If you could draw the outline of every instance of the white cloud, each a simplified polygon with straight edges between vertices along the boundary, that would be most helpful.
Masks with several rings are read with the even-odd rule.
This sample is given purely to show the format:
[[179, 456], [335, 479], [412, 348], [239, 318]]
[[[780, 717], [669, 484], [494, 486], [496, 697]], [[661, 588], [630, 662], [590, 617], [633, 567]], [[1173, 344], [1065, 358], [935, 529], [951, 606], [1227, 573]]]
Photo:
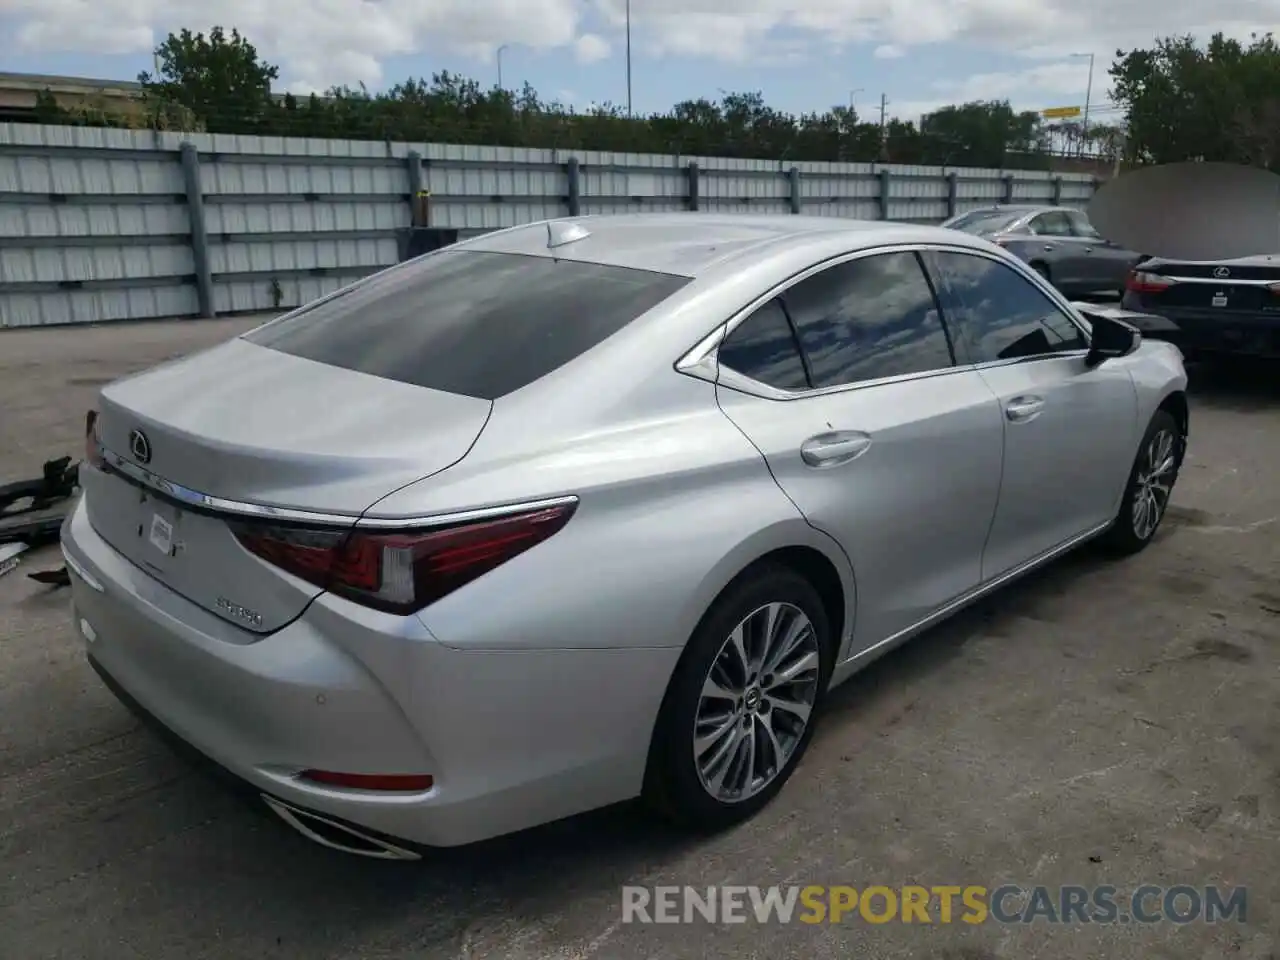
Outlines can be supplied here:
[[[284, 86], [322, 89], [336, 83], [383, 84], [382, 65], [389, 56], [458, 53], [485, 61], [503, 44], [540, 51], [563, 50], [586, 62], [617, 54], [625, 21], [625, 0], [270, 0], [221, 0], [217, 5], [189, 0], [0, 0], [0, 22], [22, 51], [142, 53], [175, 27], [206, 29], [216, 23], [238, 27], [258, 45], [261, 53], [281, 66]], [[1098, 54], [1096, 81], [1104, 88], [1106, 63], [1118, 47], [1146, 46], [1155, 36], [1189, 32], [1203, 37], [1217, 28], [1236, 36], [1280, 21], [1280, 0], [1224, 0], [1209, 6], [1202, 0], [900, 0], [645, 0], [632, 4], [633, 43], [645, 53], [759, 63], [762, 57], [812, 61], [833, 48], [856, 42], [874, 44], [881, 59], [900, 51], [907, 55], [933, 44], [962, 43], [971, 48], [1056, 62], [1066, 53], [1091, 50]], [[999, 89], [1026, 96], [1055, 93], [1050, 75], [992, 74], [966, 81], [974, 89]], [[1050, 87], [1028, 88], [1026, 81], [1049, 81]], [[954, 94], [939, 89], [939, 100]]]
[[876, 48], [873, 55], [878, 59], [895, 59], [904, 56], [905, 52], [903, 48], [894, 44], [884, 44]]
[[596, 34], [588, 33], [578, 37], [574, 43], [575, 54], [579, 62], [586, 64], [593, 63], [608, 58], [612, 52], [612, 48], [608, 40]]

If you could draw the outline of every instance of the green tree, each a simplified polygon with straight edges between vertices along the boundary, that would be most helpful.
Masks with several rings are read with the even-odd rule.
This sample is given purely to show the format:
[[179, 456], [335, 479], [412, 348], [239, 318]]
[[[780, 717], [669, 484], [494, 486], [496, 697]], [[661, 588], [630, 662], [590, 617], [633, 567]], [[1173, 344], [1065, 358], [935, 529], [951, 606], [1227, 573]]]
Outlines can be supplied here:
[[945, 107], [921, 119], [921, 135], [927, 141], [931, 161], [959, 165], [996, 168], [1005, 166], [1010, 154], [1027, 155], [1042, 151], [1045, 146], [1039, 115], [1034, 112], [1015, 112], [1006, 100], [968, 103]]
[[138, 78], [146, 96], [153, 100], [186, 108], [210, 130], [234, 133], [256, 132], [275, 111], [271, 93], [271, 83], [278, 78], [278, 68], [260, 59], [255, 46], [234, 29], [228, 35], [221, 26], [211, 28], [208, 36], [185, 29], [170, 36], [154, 50], [158, 61], [158, 74], [141, 73]]
[[582, 111], [541, 98], [529, 84], [517, 92], [482, 86], [473, 79], [443, 71], [427, 79], [409, 79], [379, 93], [345, 86], [305, 98], [271, 94], [278, 73], [238, 31], [215, 27], [207, 35], [186, 30], [171, 35], [156, 49], [157, 75], [140, 74], [145, 109], [120, 118], [97, 110], [55, 114], [44, 104], [44, 121], [102, 125], [139, 124], [155, 128], [327, 138], [446, 143], [770, 159], [783, 163], [805, 161], [886, 161], [911, 164], [941, 164], [1040, 169], [1047, 167], [1048, 133], [1035, 114], [1014, 112], [1007, 102], [963, 104], [937, 111], [917, 125], [894, 119], [883, 125], [864, 122], [849, 105], [794, 116], [767, 104], [759, 90], [726, 94], [718, 101], [702, 98], [682, 102], [663, 112], [633, 118], [616, 104], [603, 103]]
[[1124, 109], [1126, 117], [1126, 160], [1149, 163], [1166, 163], [1193, 160], [1240, 162], [1272, 168], [1280, 167], [1280, 50], [1271, 34], [1254, 35], [1247, 45], [1218, 33], [1203, 48], [1190, 36], [1161, 39], [1149, 50], [1117, 51], [1117, 61], [1110, 71], [1113, 81], [1112, 100]]

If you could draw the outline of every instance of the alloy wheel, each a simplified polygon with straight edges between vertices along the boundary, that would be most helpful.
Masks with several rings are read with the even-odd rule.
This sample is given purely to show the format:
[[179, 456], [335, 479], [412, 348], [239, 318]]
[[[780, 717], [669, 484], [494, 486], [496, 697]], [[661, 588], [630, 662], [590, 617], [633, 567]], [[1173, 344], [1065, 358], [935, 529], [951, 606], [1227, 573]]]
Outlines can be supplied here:
[[1176, 466], [1175, 441], [1173, 433], [1168, 430], [1159, 430], [1151, 437], [1144, 454], [1142, 465], [1135, 480], [1136, 487], [1132, 505], [1132, 522], [1134, 535], [1144, 542], [1153, 535], [1167, 507], [1172, 488]]
[[759, 607], [742, 619], [722, 644], [705, 679], [695, 716], [693, 735], [694, 756], [701, 784], [711, 796], [725, 803], [739, 803], [760, 793], [783, 771], [804, 736], [818, 693], [822, 665], [817, 634], [808, 616], [799, 607], [788, 603], [772, 603]]

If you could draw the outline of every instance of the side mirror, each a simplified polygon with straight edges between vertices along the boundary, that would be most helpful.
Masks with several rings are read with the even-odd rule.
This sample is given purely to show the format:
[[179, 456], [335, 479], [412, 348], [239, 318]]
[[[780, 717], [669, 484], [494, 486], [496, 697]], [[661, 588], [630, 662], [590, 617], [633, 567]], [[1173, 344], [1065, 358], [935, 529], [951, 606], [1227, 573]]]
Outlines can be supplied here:
[[1099, 365], [1106, 360], [1127, 356], [1137, 350], [1141, 340], [1141, 333], [1137, 328], [1121, 320], [1097, 313], [1087, 312], [1087, 317], [1091, 323], [1092, 331], [1090, 346], [1086, 359], [1086, 364], [1091, 367]]

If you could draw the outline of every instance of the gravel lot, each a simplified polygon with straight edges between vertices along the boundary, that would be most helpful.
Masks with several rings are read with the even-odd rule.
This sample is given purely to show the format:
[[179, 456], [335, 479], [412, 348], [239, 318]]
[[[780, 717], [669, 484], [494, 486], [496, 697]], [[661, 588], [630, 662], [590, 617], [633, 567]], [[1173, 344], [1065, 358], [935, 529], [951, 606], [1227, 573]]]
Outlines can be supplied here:
[[[1191, 453], [1160, 541], [1141, 556], [1117, 564], [1080, 552], [919, 639], [841, 688], [801, 770], [771, 809], [728, 835], [695, 841], [673, 834], [625, 806], [415, 864], [381, 864], [328, 853], [240, 803], [178, 760], [118, 706], [87, 667], [69, 621], [66, 591], [47, 591], [22, 573], [59, 564], [56, 550], [43, 551], [0, 580], [0, 958], [307, 958], [723, 958], [920, 957], [972, 960], [1052, 958], [1273, 958], [1280, 953], [1280, 447], [1280, 376], [1272, 371], [1194, 370]], [[1249, 922], [1054, 927], [985, 925], [645, 926], [619, 924], [621, 884], [779, 884], [1112, 884], [1125, 891], [1141, 883], [1249, 886]], [[79, 452], [84, 410], [104, 381], [246, 329], [246, 320], [0, 332], [0, 481], [32, 475], [46, 458]]]

